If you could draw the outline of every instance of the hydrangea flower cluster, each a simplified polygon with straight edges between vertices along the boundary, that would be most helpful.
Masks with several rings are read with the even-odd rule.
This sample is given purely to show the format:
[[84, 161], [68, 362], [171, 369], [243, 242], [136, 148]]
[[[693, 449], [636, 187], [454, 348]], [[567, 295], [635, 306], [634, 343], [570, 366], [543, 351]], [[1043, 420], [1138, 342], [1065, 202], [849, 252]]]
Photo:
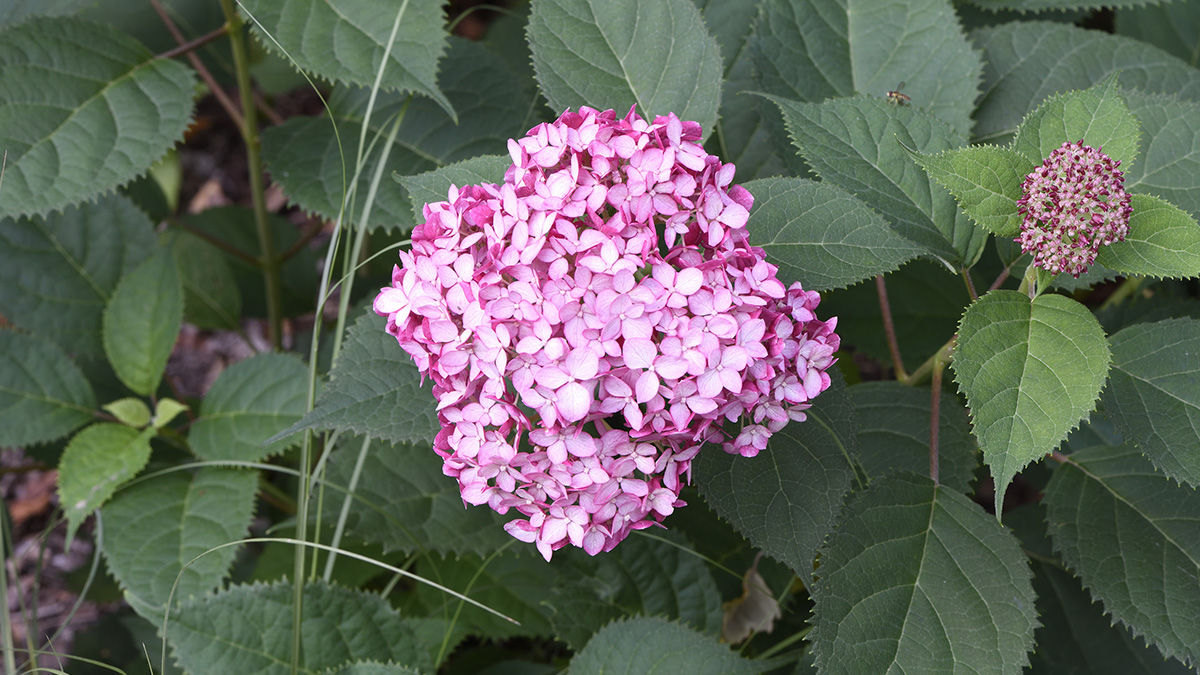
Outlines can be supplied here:
[[1024, 252], [1034, 254], [1034, 265], [1053, 273], [1067, 272], [1078, 278], [1094, 262], [1100, 246], [1124, 240], [1132, 210], [1130, 197], [1124, 188], [1124, 175], [1118, 168], [1119, 164], [1096, 148], [1084, 145], [1082, 140], [1072, 143], [1066, 142], [1043, 161], [1042, 165], [1027, 175], [1022, 185], [1023, 196], [1017, 202], [1019, 211], [1024, 217], [1018, 241]]
[[457, 478], [465, 502], [524, 515], [505, 526], [515, 538], [534, 543], [545, 558], [568, 542], [592, 554], [612, 548], [634, 530], [656, 524], [682, 504], [678, 494], [703, 443], [720, 442], [728, 452], [753, 457], [788, 420], [803, 420], [810, 400], [830, 385], [827, 370], [839, 345], [835, 319], [819, 321], [814, 312], [821, 298], [797, 283], [786, 289], [760, 249], [749, 245], [745, 227], [754, 198], [742, 186], [730, 186], [735, 168], [702, 150], [700, 124], [662, 115], [649, 124], [632, 110], [624, 117], [583, 107], [508, 143], [513, 162], [502, 183], [451, 188], [446, 201], [428, 204], [390, 285], [378, 294], [373, 309], [388, 318], [387, 329], [433, 381], [441, 430], [433, 441], [447, 475]]

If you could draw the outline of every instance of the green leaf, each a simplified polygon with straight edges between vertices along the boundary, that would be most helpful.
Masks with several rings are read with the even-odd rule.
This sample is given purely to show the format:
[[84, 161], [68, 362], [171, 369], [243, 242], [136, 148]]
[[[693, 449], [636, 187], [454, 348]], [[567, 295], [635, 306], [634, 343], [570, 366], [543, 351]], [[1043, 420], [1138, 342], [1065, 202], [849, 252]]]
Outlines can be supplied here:
[[773, 99], [782, 111], [791, 139], [821, 178], [847, 190], [892, 221], [895, 230], [956, 270], [961, 262], [972, 262], [986, 241], [987, 236], [964, 219], [959, 223], [957, 204], [951, 195], [933, 182], [924, 172], [915, 171], [905, 147], [924, 153], [934, 153], [965, 145], [964, 137], [930, 115], [911, 108], [892, 105], [880, 99], [860, 95], [850, 99], [834, 99], [818, 104]]
[[201, 403], [198, 417], [189, 429], [188, 440], [193, 451], [204, 460], [236, 460], [254, 462], [281, 452], [298, 439], [292, 436], [269, 444], [265, 441], [298, 421], [306, 411], [308, 368], [300, 359], [292, 355], [267, 353], [258, 355], [237, 363], [223, 371]]
[[537, 81], [551, 108], [557, 112], [586, 105], [602, 110], [613, 109], [622, 117], [635, 104], [640, 115], [648, 120], [673, 112], [682, 120], [698, 121], [708, 135], [717, 121], [723, 71], [720, 49], [691, 0], [667, 0], [647, 4], [633, 0], [539, 0], [534, 2], [527, 30]]
[[1194, 66], [1198, 65], [1200, 36], [1194, 29], [1200, 19], [1200, 7], [1192, 3], [1165, 3], [1129, 8], [1118, 8], [1115, 12], [1115, 29], [1118, 34], [1127, 36], [1158, 47]]
[[1025, 294], [1014, 291], [994, 291], [982, 297], [967, 310], [961, 321], [952, 363], [959, 386], [966, 395], [973, 419], [973, 429], [996, 483], [996, 511], [999, 516], [1005, 490], [1012, 479], [1024, 467], [1055, 449], [1073, 428], [1093, 410], [1107, 375], [1111, 356], [1101, 327], [1087, 308], [1063, 296], [1046, 294], [1031, 301]]
[[[929, 389], [912, 387], [894, 381], [861, 383], [848, 389], [860, 422], [857, 445], [857, 457], [865, 473], [872, 478], [897, 470], [904, 470], [919, 474], [929, 475], [930, 450], [931, 393]], [[955, 395], [943, 389], [940, 399], [939, 432], [939, 483], [957, 492], [968, 493], [978, 462], [978, 448], [971, 434], [969, 421], [965, 410]]]
[[[254, 673], [258, 675], [286, 675], [289, 671], [293, 613], [293, 585], [285, 582], [266, 585], [235, 585], [224, 591], [185, 603], [167, 628], [177, 661], [191, 673]], [[412, 625], [401, 617], [380, 595], [328, 585], [319, 581], [309, 581], [304, 588], [299, 672], [312, 675], [356, 661], [369, 660], [395, 662], [421, 669], [433, 666], [423, 654]]]
[[966, 39], [951, 4], [943, 0], [918, 0], [913, 2], [881, 4], [862, 0], [771, 0], [764, 3], [750, 43], [762, 90], [774, 95], [811, 102], [858, 93], [881, 98], [905, 82], [904, 93], [912, 97], [912, 107], [924, 109], [965, 135], [970, 129], [972, 112], [983, 64]]
[[151, 422], [151, 411], [143, 400], [133, 397], [126, 397], [104, 405], [101, 408], [115, 416], [120, 423], [130, 427], [143, 428]]
[[1023, 178], [1037, 165], [1019, 153], [1008, 148], [984, 145], [952, 150], [935, 155], [918, 154], [913, 157], [929, 175], [953, 194], [963, 211], [982, 228], [1000, 237], [1013, 237], [1018, 233], [1022, 219], [1016, 201], [1021, 198]]
[[216, 330], [236, 330], [241, 327], [242, 299], [234, 274], [221, 251], [211, 244], [187, 232], [177, 232], [172, 235], [165, 235], [171, 248], [181, 280], [184, 293], [184, 320], [200, 328]]
[[1117, 74], [1115, 73], [1087, 89], [1071, 91], [1049, 97], [1019, 125], [1013, 149], [1031, 161], [1038, 163], [1066, 142], [1074, 142], [1081, 139], [1089, 146], [1102, 149], [1105, 154], [1127, 167], [1136, 160], [1140, 133], [1139, 124], [1120, 95], [1117, 83]]
[[165, 427], [180, 414], [188, 410], [188, 406], [173, 399], [169, 398], [164, 398], [159, 400], [156, 406], [152, 421], [155, 429], [161, 429]]
[[[1112, 7], [1111, 0], [1106, 1], [1100, 0], [972, 0], [972, 4], [988, 11], [995, 12], [1004, 11], [1031, 12], [1081, 10], [1090, 10], [1099, 11], [1103, 9]], [[1153, 0], [1117, 0], [1121, 5], [1130, 6], [1146, 3]]]
[[706, 502], [755, 546], [793, 569], [807, 585], [811, 580], [816, 551], [835, 522], [851, 480], [850, 457], [854, 454], [857, 433], [853, 408], [840, 377], [834, 377], [835, 384], [816, 398], [805, 422], [792, 422], [772, 436], [765, 451], [752, 458], [731, 455], [714, 448], [697, 455], [693, 465], [696, 482]]
[[497, 640], [518, 636], [554, 637], [548, 617], [550, 613], [547, 603], [560, 577], [557, 565], [548, 563], [530, 547], [517, 553], [512, 549], [499, 556], [484, 558], [475, 554], [443, 558], [431, 556], [422, 557], [416, 572], [518, 621], [520, 625], [516, 625], [422, 583], [415, 591], [426, 615], [432, 617], [456, 617], [456, 628], [468, 634], [481, 635]]
[[[437, 86], [437, 67], [446, 47], [447, 35], [441, 0], [410, 0], [384, 9], [379, 5], [348, 0], [241, 0], [240, 5], [253, 20], [249, 22], [262, 44], [272, 51], [281, 51], [301, 68], [329, 81], [372, 86], [382, 66], [381, 90], [411, 92], [432, 98], [452, 117], [456, 111]], [[396, 21], [400, 23], [385, 66], [383, 61]]]
[[171, 59], [158, 59], [137, 41], [111, 27], [67, 17], [35, 18], [0, 32], [0, 68], [5, 74], [0, 83], [0, 144], [8, 153], [0, 217], [45, 213], [100, 196], [139, 176], [181, 139], [191, 117], [194, 79], [189, 68]]
[[7, 24], [13, 24], [33, 16], [58, 16], [71, 14], [90, 3], [91, 0], [0, 0], [0, 25]]
[[71, 540], [79, 526], [92, 512], [107, 502], [119, 486], [135, 476], [144, 468], [151, 454], [150, 440], [156, 433], [152, 428], [142, 431], [121, 424], [99, 423], [89, 427], [74, 436], [63, 452], [58, 467], [58, 487], [59, 501], [68, 520], [67, 541]]
[[1195, 487], [1200, 485], [1200, 382], [1195, 375], [1200, 369], [1200, 322], [1192, 318], [1131, 325], [1108, 339], [1113, 355], [1113, 367], [1109, 385], [1104, 394], [1104, 411], [1128, 441], [1146, 455], [1157, 468], [1171, 478]]
[[745, 660], [711, 637], [703, 635], [678, 623], [659, 617], [636, 617], [610, 623], [593, 637], [571, 660], [569, 670], [572, 675], [606, 675], [610, 673], [623, 673], [643, 675], [665, 675], [679, 673], [694, 675], [752, 675], [770, 670], [775, 664]]
[[[101, 331], [103, 312], [119, 280], [155, 251], [154, 224], [124, 196], [109, 195], [44, 217], [0, 220], [0, 289], [0, 313], [17, 325], [80, 356], [99, 356], [103, 354]], [[0, 193], [8, 196], [6, 187]]]
[[153, 394], [157, 388], [181, 327], [183, 308], [182, 286], [173, 256], [169, 250], [162, 249], [121, 280], [113, 294], [104, 315], [103, 332], [105, 351], [119, 379], [134, 392], [146, 396]]
[[192, 559], [217, 547], [244, 537], [253, 515], [258, 476], [257, 472], [220, 468], [204, 468], [192, 475], [178, 471], [138, 483], [121, 491], [102, 509], [105, 537], [103, 549], [111, 572], [125, 591], [125, 598], [138, 613], [151, 620], [161, 620], [173, 584], [178, 580], [173, 602], [205, 594], [220, 585], [232, 563], [238, 548], [230, 546], [208, 553], [184, 568]]
[[1038, 647], [1031, 659], [1030, 675], [1194, 675], [1194, 671], [1174, 659], [1166, 660], [1158, 650], [1132, 634], [1128, 628], [1113, 624], [1111, 618], [1106, 617], [1077, 579], [1057, 565], [1034, 558], [1032, 565], [1035, 573], [1033, 585], [1038, 598], [1037, 605], [1039, 619], [1043, 625], [1036, 634]]
[[[456, 480], [442, 474], [442, 460], [427, 444], [409, 445], [372, 441], [364, 462], [346, 521], [347, 536], [383, 544], [385, 552], [426, 550], [443, 553], [487, 555], [512, 540], [502, 527], [512, 516], [501, 516], [485, 506], [464, 506]], [[344, 438], [329, 458], [327, 480], [335, 485], [349, 486], [362, 441]], [[342, 491], [336, 491], [336, 499], [341, 503]]]
[[1158, 472], [1135, 449], [1125, 446], [1100, 446], [1073, 453], [1068, 462], [1057, 468], [1045, 492], [1050, 534], [1063, 560], [1110, 614], [1168, 655], [1194, 665], [1200, 661], [1200, 554], [1200, 492], [1180, 486]]
[[[386, 179], [387, 175], [412, 175], [484, 153], [507, 153], [506, 139], [523, 136], [530, 127], [536, 92], [531, 84], [476, 42], [452, 37], [450, 49], [442, 63], [439, 83], [461, 118], [459, 124], [427, 98], [415, 100], [405, 109], [409, 97], [396, 94], [378, 95], [366, 139], [369, 149], [377, 134], [382, 134], [365, 160], [357, 187], [357, 209], [364, 203], [394, 116], [403, 111], [404, 117], [385, 166], [385, 179], [379, 185], [368, 228], [411, 231], [413, 209], [405, 192]], [[339, 88], [330, 98], [331, 112], [340, 132], [341, 147], [329, 118], [297, 117], [264, 132], [264, 158], [277, 181], [295, 204], [328, 220], [336, 220], [343, 197], [343, 181], [348, 189], [354, 174], [354, 162], [369, 90]], [[360, 217], [358, 211], [346, 214], [347, 219]]]
[[1164, 278], [1186, 278], [1200, 275], [1200, 224], [1187, 212], [1160, 198], [1145, 194], [1134, 194], [1131, 201], [1133, 212], [1129, 221], [1129, 232], [1124, 241], [1101, 247], [1097, 256], [1098, 263], [1124, 274], [1150, 276]]
[[1015, 132], [1022, 118], [1049, 96], [1058, 92], [1087, 88], [1118, 72], [1124, 87], [1133, 90], [1174, 94], [1193, 99], [1200, 98], [1200, 72], [1157, 48], [1135, 40], [1057, 22], [1014, 21], [999, 26], [982, 28], [972, 32], [972, 39], [988, 66], [984, 69], [983, 96], [974, 115], [976, 140], [995, 140]]
[[610, 622], [632, 615], [661, 616], [686, 623], [695, 630], [711, 636], [719, 636], [722, 626], [721, 596], [706, 563], [693, 549], [683, 536], [672, 530], [660, 535], [645, 536], [633, 535], [606, 555], [590, 557], [578, 550], [563, 551], [570, 570], [563, 583], [557, 585], [551, 598], [543, 602], [553, 611], [550, 618], [556, 637], [575, 650], [583, 648], [590, 638]]
[[80, 369], [59, 349], [51, 343], [13, 331], [0, 329], [0, 447], [17, 447], [56, 440], [92, 420], [96, 402], [93, 390]]
[[[253, 211], [245, 207], [216, 207], [182, 217], [186, 224], [256, 259], [260, 254]], [[281, 273], [284, 316], [311, 314], [317, 292], [317, 275], [313, 274], [318, 265], [315, 252], [305, 245], [292, 257], [281, 265]], [[259, 267], [242, 258], [227, 256], [226, 261], [232, 270], [242, 299], [243, 313], [248, 316], [265, 317], [267, 313], [263, 275]], [[277, 251], [286, 251], [301, 236], [296, 226], [281, 216], [268, 214], [268, 223]]]
[[808, 290], [823, 291], [847, 286], [875, 275], [890, 272], [922, 253], [922, 249], [891, 229], [883, 218], [851, 194], [833, 185], [799, 178], [768, 178], [743, 185], [756, 199], [747, 227], [753, 244], [764, 248], [769, 262], [778, 266], [780, 280], [787, 284], [798, 281]]
[[874, 480], [870, 487], [849, 502], [843, 518], [822, 552], [820, 578], [812, 589], [815, 605], [811, 639], [821, 673], [880, 673], [884, 672], [1010, 674], [1019, 673], [1032, 646], [1036, 619], [1029, 567], [1014, 537], [970, 499], [925, 478], [903, 473]]
[[360, 661], [339, 667], [335, 670], [327, 671], [322, 675], [421, 675], [420, 671], [401, 665], [364, 661]]
[[1200, 104], [1171, 97], [1139, 93], [1129, 97], [1130, 107], [1141, 123], [1143, 133], [1139, 161], [1131, 167], [1120, 167], [1125, 171], [1126, 191], [1152, 194], [1161, 197], [1186, 210], [1194, 216], [1200, 215]]
[[384, 330], [385, 318], [368, 311], [349, 328], [343, 348], [330, 374], [328, 385], [316, 402], [316, 407], [295, 425], [277, 434], [275, 438], [306, 429], [333, 429], [348, 430], [399, 443], [413, 443], [431, 440], [442, 427], [437, 420], [435, 401], [428, 384], [422, 385], [420, 373], [409, 355], [400, 347], [395, 338]]
[[433, 202], [446, 201], [451, 186], [462, 187], [467, 185], [487, 183], [497, 184], [503, 181], [505, 173], [512, 164], [511, 158], [507, 155], [485, 155], [462, 161], [445, 167], [421, 174], [409, 176], [392, 175], [409, 193], [411, 200], [415, 222], [422, 223], [426, 220], [423, 215], [423, 205]]

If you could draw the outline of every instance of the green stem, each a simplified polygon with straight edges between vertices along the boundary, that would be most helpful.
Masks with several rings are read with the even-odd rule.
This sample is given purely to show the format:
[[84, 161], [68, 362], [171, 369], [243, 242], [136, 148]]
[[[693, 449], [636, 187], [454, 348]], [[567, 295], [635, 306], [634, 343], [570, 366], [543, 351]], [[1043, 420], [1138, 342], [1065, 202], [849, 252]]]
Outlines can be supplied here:
[[955, 335], [936, 352], [904, 379], [900, 381], [904, 384], [911, 386], [915, 386], [924, 382], [926, 378], [931, 377], [935, 367], [943, 367], [936, 364], [943, 364], [949, 361], [957, 335]]
[[896, 378], [903, 383], [908, 379], [901, 356], [883, 275], [876, 275], [876, 284], [884, 329]]
[[13, 643], [9, 609], [10, 605], [8, 594], [8, 571], [9, 549], [8, 544], [9, 538], [9, 514], [7, 504], [4, 509], [0, 511], [0, 647], [4, 655], [4, 666], [6, 675], [16, 675], [15, 648]]
[[1121, 284], [1102, 304], [1100, 309], [1106, 309], [1114, 306], [1128, 299], [1141, 285], [1144, 280], [1144, 277], [1127, 277]]
[[280, 259], [277, 252], [266, 209], [264, 175], [260, 152], [261, 139], [258, 132], [257, 113], [249, 71], [249, 63], [244, 40], [244, 23], [234, 7], [233, 0], [221, 0], [221, 4], [228, 26], [237, 82], [242, 105], [242, 118], [241, 133], [246, 149], [253, 210], [260, 247], [259, 263], [262, 268], [267, 305], [269, 336], [274, 349], [279, 350], [282, 344], [282, 292], [280, 274]]

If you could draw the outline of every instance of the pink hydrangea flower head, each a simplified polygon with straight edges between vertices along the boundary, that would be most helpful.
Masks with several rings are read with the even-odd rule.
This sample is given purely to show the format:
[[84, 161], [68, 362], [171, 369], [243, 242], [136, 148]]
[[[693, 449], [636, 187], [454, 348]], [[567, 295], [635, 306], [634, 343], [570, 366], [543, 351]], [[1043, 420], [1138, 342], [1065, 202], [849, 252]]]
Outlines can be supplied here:
[[508, 142], [512, 164], [501, 183], [450, 188], [447, 201], [427, 204], [391, 282], [376, 298], [374, 310], [387, 318], [386, 329], [432, 381], [441, 429], [433, 442], [446, 475], [456, 478], [465, 502], [519, 515], [505, 529], [549, 558], [554, 550], [571, 544], [592, 554], [611, 549], [634, 530], [653, 526], [682, 505], [678, 494], [690, 478], [691, 462], [705, 443], [720, 443], [725, 451], [751, 457], [766, 448], [769, 437], [790, 421], [803, 421], [811, 400], [831, 384], [827, 373], [839, 344], [835, 319], [817, 319], [818, 293], [780, 283], [761, 248], [750, 246], [746, 228], [754, 197], [732, 182], [735, 168], [702, 150], [700, 125], [667, 114], [648, 122], [631, 109], [625, 117], [584, 107]]
[[1039, 167], [1027, 175], [1022, 185], [1023, 196], [1017, 201], [1019, 213], [1024, 217], [1018, 239], [1024, 252], [1034, 254], [1034, 265], [1053, 273], [1067, 272], [1078, 278], [1094, 262], [1100, 246], [1123, 241], [1128, 232], [1128, 223], [1132, 210], [1130, 197], [1124, 188], [1124, 173], [1118, 169], [1120, 162], [1112, 159], [1096, 148], [1084, 145], [1081, 140], [1073, 143], [1068, 142], [1052, 152]]

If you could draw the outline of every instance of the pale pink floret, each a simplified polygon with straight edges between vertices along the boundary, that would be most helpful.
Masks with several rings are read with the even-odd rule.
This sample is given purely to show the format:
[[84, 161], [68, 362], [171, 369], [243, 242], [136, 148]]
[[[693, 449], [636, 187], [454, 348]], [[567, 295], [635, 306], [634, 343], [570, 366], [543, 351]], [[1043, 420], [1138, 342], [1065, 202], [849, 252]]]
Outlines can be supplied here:
[[1023, 252], [1034, 254], [1034, 265], [1053, 273], [1066, 272], [1077, 278], [1094, 262], [1100, 246], [1122, 241], [1128, 233], [1128, 222], [1132, 213], [1131, 198], [1125, 190], [1123, 173], [1118, 168], [1121, 162], [1113, 160], [1098, 149], [1087, 146], [1081, 140], [1073, 143], [1065, 142], [1026, 177], [1022, 185], [1022, 197], [1017, 201], [1019, 213], [1024, 217], [1018, 239]]
[[501, 185], [472, 185], [449, 190], [447, 201], [428, 204], [389, 286], [376, 297], [374, 311], [388, 317], [387, 329], [433, 382], [441, 428], [433, 442], [446, 474], [458, 480], [464, 502], [521, 514], [504, 528], [548, 558], [568, 544], [592, 554], [611, 549], [632, 531], [655, 525], [681, 505], [678, 493], [690, 479], [691, 462], [705, 442], [721, 443], [725, 451], [751, 456], [766, 448], [770, 436], [791, 421], [803, 421], [810, 400], [830, 385], [828, 370], [839, 345], [835, 320], [821, 321], [814, 314], [821, 297], [796, 283], [785, 289], [761, 249], [750, 246], [746, 229], [754, 197], [733, 182], [735, 169], [702, 150], [700, 125], [670, 115], [647, 122], [631, 110], [625, 118], [583, 107], [508, 143], [512, 163]]

